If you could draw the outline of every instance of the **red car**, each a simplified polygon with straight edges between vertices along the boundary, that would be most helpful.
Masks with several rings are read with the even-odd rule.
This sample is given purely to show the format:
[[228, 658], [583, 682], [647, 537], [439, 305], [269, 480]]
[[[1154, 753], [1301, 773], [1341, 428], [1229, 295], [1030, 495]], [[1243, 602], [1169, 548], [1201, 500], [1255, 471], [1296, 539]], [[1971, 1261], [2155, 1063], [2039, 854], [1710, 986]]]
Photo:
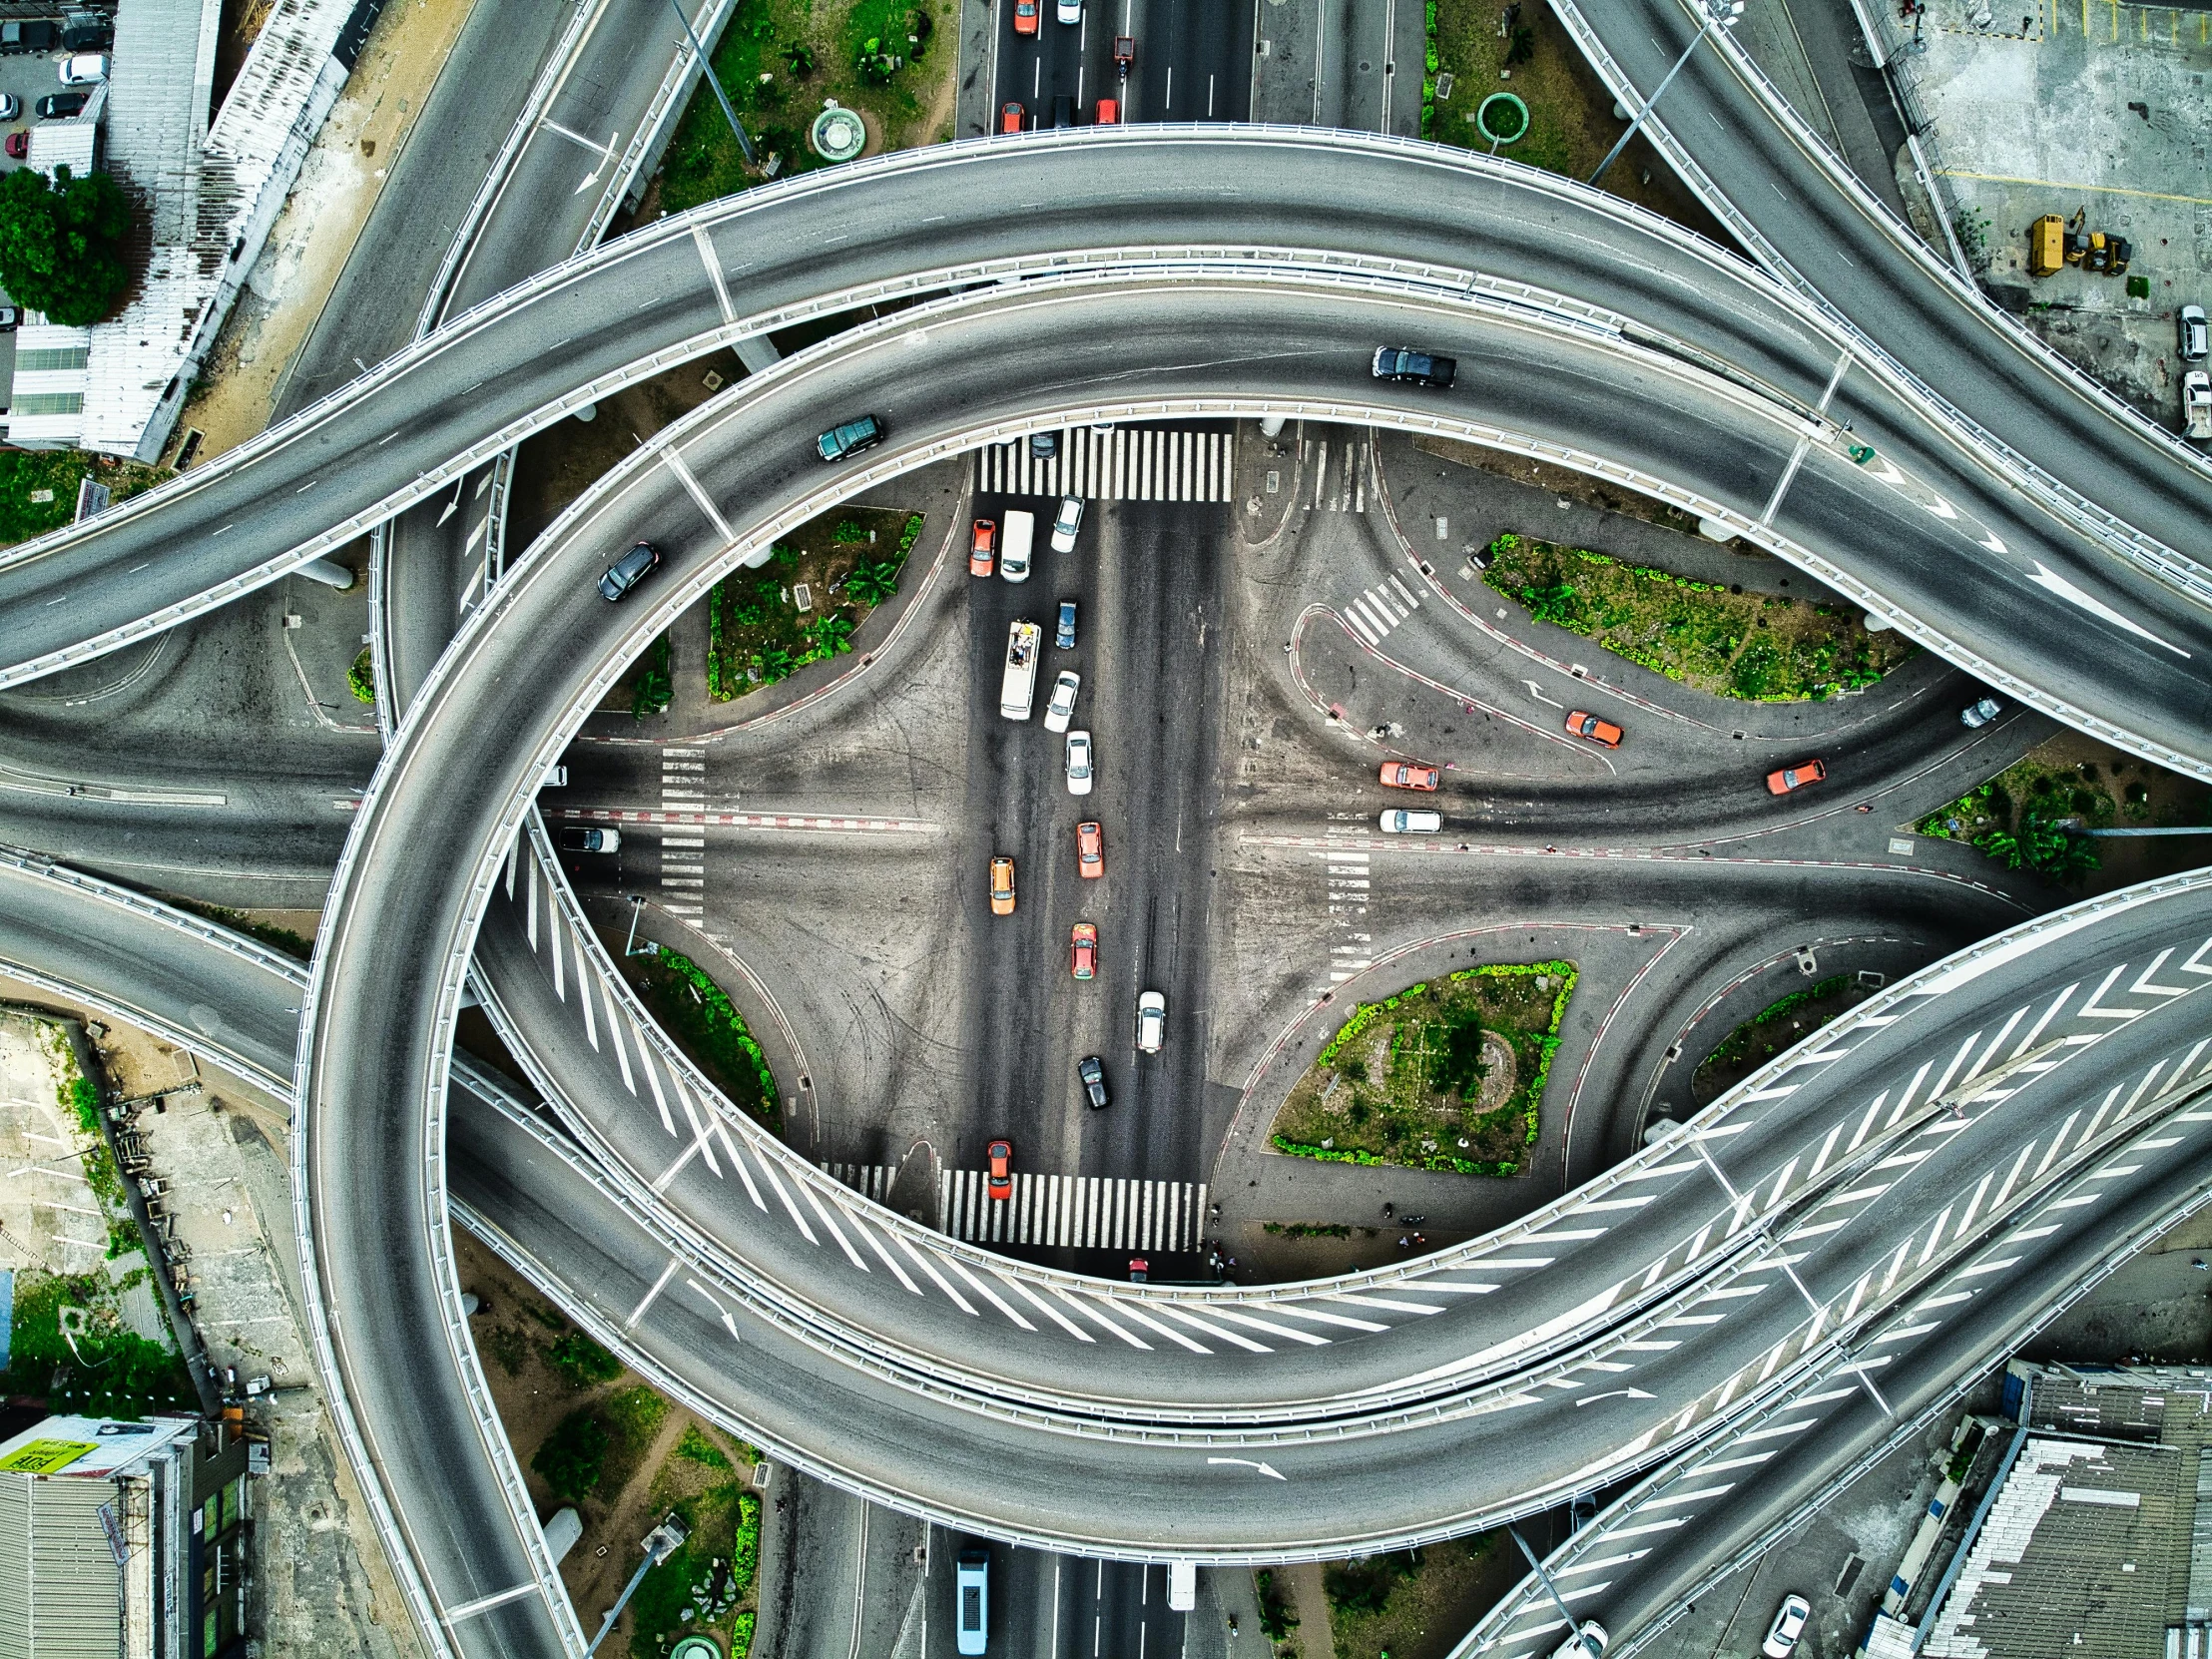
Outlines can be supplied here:
[[1827, 775], [1824, 764], [1818, 757], [1791, 767], [1780, 769], [1768, 775], [1765, 782], [1771, 795], [1781, 796], [1815, 783], [1825, 781]]
[[27, 131], [10, 132], [6, 137], [4, 145], [6, 156], [12, 159], [22, 160], [27, 158], [30, 135]]
[[1623, 738], [1622, 729], [1589, 713], [1574, 710], [1566, 717], [1565, 728], [1568, 734], [1583, 738], [1609, 748], [1618, 748]]
[[1433, 792], [1437, 790], [1441, 772], [1435, 768], [1400, 762], [1383, 763], [1380, 770], [1380, 780], [1384, 786]]
[[969, 567], [971, 576], [988, 577], [993, 573], [997, 527], [995, 520], [979, 518], [973, 521]]
[[1036, 35], [1039, 25], [1039, 0], [1015, 0], [1013, 22], [1014, 31], [1018, 35]]
[[1084, 822], [1077, 826], [1079, 875], [1085, 878], [1097, 878], [1103, 875], [1101, 824], [1094, 822]]
[[1094, 124], [1102, 126], [1120, 124], [1120, 103], [1118, 99], [1101, 98], [1096, 101], [1094, 117]]
[[1094, 979], [1097, 964], [1098, 932], [1095, 923], [1080, 921], [1073, 925], [1071, 937], [1072, 975], [1077, 981]]
[[1010, 1200], [1012, 1193], [1010, 1168], [1011, 1156], [1011, 1144], [1002, 1139], [990, 1142], [985, 1152], [988, 1160], [987, 1197], [991, 1202], [1005, 1202]]
[[1005, 134], [1017, 134], [1023, 131], [1026, 113], [1023, 105], [1015, 100], [1002, 104], [1000, 133]]

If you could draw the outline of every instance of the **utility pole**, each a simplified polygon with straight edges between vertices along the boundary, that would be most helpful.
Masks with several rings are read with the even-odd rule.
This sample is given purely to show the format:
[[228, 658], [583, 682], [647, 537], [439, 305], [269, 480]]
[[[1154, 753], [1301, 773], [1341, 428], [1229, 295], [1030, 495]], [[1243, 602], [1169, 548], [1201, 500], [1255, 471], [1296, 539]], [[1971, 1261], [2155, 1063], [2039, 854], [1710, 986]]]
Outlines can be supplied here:
[[1650, 98], [1636, 114], [1621, 138], [1594, 171], [1588, 182], [1595, 186], [1636, 134], [1671, 82], [1687, 63], [1708, 32], [1715, 27], [1732, 27], [1745, 11], [1745, 0], [1703, 0], [1706, 20]]
[[753, 149], [715, 72], [706, 50], [693, 28], [680, 0], [669, 0], [699, 61], [706, 80], [713, 90], [748, 165], [754, 165], [756, 160]]

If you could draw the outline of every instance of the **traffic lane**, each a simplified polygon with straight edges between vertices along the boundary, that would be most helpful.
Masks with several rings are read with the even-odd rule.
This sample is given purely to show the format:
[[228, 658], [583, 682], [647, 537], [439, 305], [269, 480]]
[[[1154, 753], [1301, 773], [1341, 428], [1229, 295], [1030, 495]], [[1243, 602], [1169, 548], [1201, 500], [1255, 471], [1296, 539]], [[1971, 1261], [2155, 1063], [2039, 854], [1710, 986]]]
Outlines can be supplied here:
[[381, 608], [385, 629], [385, 667], [391, 720], [395, 725], [440, 657], [464, 611], [485, 592], [486, 540], [491, 529], [489, 488], [494, 468], [487, 466], [455, 481], [451, 491], [442, 491], [387, 522], [383, 555]]
[[[504, 654], [518, 649], [531, 652], [531, 671], [524, 678], [479, 690], [476, 673], [458, 674], [439, 689], [446, 694], [472, 697], [465, 738], [451, 722], [426, 722], [413, 764], [429, 769], [433, 757], [450, 748], [470, 754], [457, 787], [441, 787], [433, 805], [409, 809], [426, 814], [418, 845], [435, 842], [439, 825], [455, 826], [521, 780], [500, 781], [500, 769], [528, 771], [531, 762], [492, 758], [483, 752], [504, 735], [516, 736], [524, 753], [536, 742], [552, 744], [556, 738], [531, 739], [532, 728], [545, 729], [561, 699], [552, 696], [534, 648], [516, 639], [487, 637], [493, 617], [480, 617], [470, 628], [486, 630], [481, 673], [496, 677]], [[543, 592], [545, 611], [533, 615], [522, 633], [533, 643], [549, 628], [578, 641], [623, 621], [568, 571], [579, 550], [602, 534], [595, 521], [613, 512], [628, 516], [624, 540], [641, 531], [660, 537], [697, 534], [684, 529], [686, 493], [680, 491], [672, 503], [657, 477], [642, 483], [638, 466], [613, 476], [606, 492], [584, 504], [566, 537], [495, 601], [511, 614], [530, 596]], [[778, 452], [766, 450], [745, 427], [751, 404], [743, 398], [703, 416], [700, 423], [675, 437], [691, 450], [686, 468], [727, 492], [735, 469], [774, 469]], [[681, 540], [671, 540], [673, 569], [663, 577], [658, 604], [682, 608], [686, 582], [701, 587], [712, 580], [713, 570], [701, 567], [706, 549], [684, 550]], [[626, 609], [632, 640], [612, 653], [618, 661], [657, 631], [662, 619], [651, 609]], [[924, 382], [955, 403], [972, 394], [949, 365], [945, 373], [922, 376]], [[879, 386], [862, 352], [856, 360], [842, 358], [817, 372], [837, 376], [851, 373]], [[420, 875], [411, 861], [389, 890], [402, 896], [398, 913], [405, 914], [412, 900], [404, 884]], [[1218, 354], [1231, 323], [1208, 316], [1204, 332]], [[404, 983], [403, 976], [385, 973], [364, 994], [383, 998]], [[989, 371], [970, 352], [955, 352], [960, 365], [982, 375]], [[380, 1089], [373, 1098], [391, 1102], [405, 1094], [403, 1087]], [[398, 1030], [409, 1022], [395, 1011], [392, 1018], [379, 1022], [379, 1029]], [[933, 326], [924, 348], [941, 345], [947, 330]], [[1270, 327], [1281, 319], [1273, 309], [1249, 326]], [[1344, 325], [1344, 301], [1333, 296], [1329, 310]], [[569, 665], [571, 674], [589, 673], [588, 661], [582, 656]], [[838, 381], [823, 394], [841, 400], [849, 395]], [[916, 362], [916, 346], [899, 347], [908, 363]], [[413, 929], [417, 937], [435, 936], [435, 926]], [[623, 499], [642, 488], [647, 496], [634, 503]], [[1179, 344], [1171, 331], [1162, 335], [1164, 343]], [[639, 597], [652, 600], [656, 591], [648, 587]]]
[[[1605, 217], [1602, 199], [1574, 201], [1484, 172], [1473, 158], [1344, 150], [1348, 137], [1132, 134], [930, 151], [787, 181], [627, 238], [521, 311], [476, 318], [410, 353], [404, 385], [366, 385], [308, 425], [261, 438], [157, 490], [0, 560], [0, 612], [26, 631], [3, 655], [16, 665], [194, 603], [224, 582], [270, 580], [295, 550], [336, 544], [319, 532], [444, 472], [448, 457], [492, 431], [521, 436], [557, 417], [560, 394], [587, 378], [615, 373], [650, 349], [710, 349], [722, 310], [689, 230], [697, 222], [745, 308], [785, 306], [822, 291], [823, 261], [833, 254], [839, 286], [971, 261], [978, 246], [1013, 254], [1091, 245], [1102, 217], [1155, 241], [1271, 245], [1280, 239], [1274, 200], [1338, 199], [1332, 222], [1349, 243], [1377, 254], [1460, 264], [1468, 246], [1460, 224], [1499, 219], [1503, 247], [1524, 234], [1547, 237], [1553, 281], [1701, 341], [1722, 341], [1745, 371], [1812, 401], [1825, 383], [1832, 350], [1775, 295], [1744, 291], [1743, 274], [1716, 266], [1708, 252]], [[904, 232], [887, 243], [852, 246], [845, 181], [857, 178]], [[161, 576], [102, 597], [117, 614], [80, 618], [71, 599], [102, 570], [134, 575], [160, 562]], [[1384, 206], [1414, 188], [1437, 201], [1440, 216], [1408, 226]], [[1189, 171], [1204, 201], [1160, 203], [1161, 168]], [[944, 192], [940, 166], [957, 166], [959, 191]]]
[[[794, 1421], [836, 1420], [837, 1436], [806, 1435], [807, 1457], [834, 1460], [844, 1480], [880, 1478], [885, 1456], [903, 1462], [902, 1482], [936, 1464], [909, 1488], [940, 1519], [982, 1495], [999, 1536], [1034, 1527], [1081, 1546], [1234, 1558], [1235, 1552], [1331, 1553], [1483, 1524], [1544, 1489], [1615, 1476], [1637, 1455], [1631, 1448], [1680, 1414], [1682, 1386], [1711, 1383], [1722, 1365], [1687, 1365], [1676, 1353], [1635, 1375], [1670, 1386], [1659, 1402], [1591, 1397], [1586, 1411], [1556, 1393], [1516, 1410], [1421, 1416], [1421, 1428], [1310, 1446], [1173, 1446], [1117, 1442], [1095, 1483], [1070, 1482], [1068, 1447], [1056, 1437], [1037, 1455], [1030, 1437], [994, 1416], [971, 1417], [955, 1429], [939, 1399], [914, 1395], [893, 1432], [875, 1433], [874, 1414], [825, 1377], [811, 1378], [805, 1402], [792, 1402], [793, 1370], [812, 1364], [812, 1349], [771, 1356], [769, 1331], [740, 1312], [725, 1328], [718, 1299], [686, 1278], [633, 1325], [630, 1344], [667, 1367], [680, 1392], [720, 1402], [715, 1409], [759, 1442], [777, 1446]], [[622, 1345], [618, 1326], [659, 1273], [658, 1251], [644, 1251], [634, 1267], [612, 1268], [605, 1253], [622, 1239], [619, 1218], [601, 1225], [589, 1202], [563, 1204], [553, 1253], [532, 1252], [558, 1270], [589, 1267], [557, 1294], [594, 1332]], [[497, 1203], [528, 1194], [536, 1171], [516, 1168], [493, 1186]], [[1242, 1450], [1286, 1473], [1277, 1483], [1247, 1466], [1202, 1461]], [[1501, 1470], [1498, 1479], [1470, 1492], [1468, 1468]], [[1401, 1533], [1375, 1525], [1392, 1511]], [[1683, 1347], [1711, 1348], [1711, 1336], [1697, 1336]], [[2184, 1156], [2160, 1152], [2161, 1171]], [[1075, 1536], [1103, 1520], [1099, 1535]]]
[[1250, 118], [1253, 8], [1239, 4], [1212, 7], [1197, 0], [1146, 0], [1142, 16], [1133, 20], [1136, 60], [1131, 80], [1134, 119], [1150, 121], [1237, 121]]
[[[2043, 470], [2184, 554], [2199, 546], [2212, 495], [2212, 470], [2172, 455], [2125, 420], [2114, 404], [2081, 388], [2076, 373], [1994, 310], [1937, 284], [1885, 221], [1876, 221], [1834, 185], [1797, 139], [1781, 129], [1732, 59], [1709, 43], [1695, 52], [1672, 88], [1658, 119], [1799, 274], [1857, 325], [1957, 407]], [[1587, 0], [1583, 12], [1634, 85], [1647, 93], [1661, 81], [1697, 27], [1687, 8], [1670, 0]], [[1936, 368], [1956, 364], [1956, 378]]]

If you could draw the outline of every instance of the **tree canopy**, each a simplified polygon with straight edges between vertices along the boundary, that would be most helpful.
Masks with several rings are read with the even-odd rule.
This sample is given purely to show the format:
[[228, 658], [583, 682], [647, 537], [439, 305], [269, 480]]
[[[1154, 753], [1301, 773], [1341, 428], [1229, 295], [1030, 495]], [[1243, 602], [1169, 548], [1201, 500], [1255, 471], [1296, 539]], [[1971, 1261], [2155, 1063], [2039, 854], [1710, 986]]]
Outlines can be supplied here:
[[78, 327], [98, 322], [109, 313], [129, 280], [121, 245], [133, 222], [131, 205], [113, 177], [98, 171], [79, 178], [65, 165], [56, 168], [53, 177], [25, 168], [0, 177], [0, 281], [15, 304], [44, 312], [50, 321]]

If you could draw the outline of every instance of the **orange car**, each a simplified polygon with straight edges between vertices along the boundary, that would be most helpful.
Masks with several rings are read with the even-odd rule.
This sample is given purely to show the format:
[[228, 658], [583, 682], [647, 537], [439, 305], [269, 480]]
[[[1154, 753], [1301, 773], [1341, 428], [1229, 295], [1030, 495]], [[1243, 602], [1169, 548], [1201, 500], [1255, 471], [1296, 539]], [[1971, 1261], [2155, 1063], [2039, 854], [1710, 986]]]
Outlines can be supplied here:
[[1380, 770], [1380, 780], [1384, 786], [1433, 792], [1438, 788], [1441, 773], [1435, 768], [1400, 762], [1383, 763]]
[[1078, 825], [1077, 831], [1079, 874], [1085, 878], [1097, 878], [1103, 875], [1102, 846], [1102, 829], [1098, 822], [1085, 822]]
[[1777, 770], [1767, 776], [1766, 785], [1771, 794], [1779, 797], [1812, 784], [1825, 781], [1827, 775], [1824, 763], [1818, 757], [1791, 767]]
[[1015, 0], [1013, 20], [1014, 31], [1018, 35], [1036, 35], [1039, 24], [1039, 0]]
[[1609, 748], [1619, 748], [1623, 735], [1622, 729], [1589, 713], [1574, 710], [1567, 715], [1565, 729], [1568, 734], [1584, 738]]
[[1026, 112], [1024, 107], [1020, 102], [1010, 101], [1002, 104], [1000, 133], [1005, 134], [1018, 134], [1024, 130]]
[[990, 901], [992, 913], [1000, 916], [1012, 914], [1015, 909], [1014, 861], [1010, 856], [995, 856], [990, 861]]
[[1079, 921], [1073, 925], [1071, 936], [1072, 976], [1078, 980], [1094, 979], [1097, 964], [1098, 934], [1096, 925], [1087, 921]]
[[997, 530], [996, 520], [980, 518], [973, 521], [969, 567], [971, 576], [988, 578], [993, 572]]
[[1012, 1150], [1009, 1142], [1002, 1139], [992, 1141], [985, 1150], [988, 1161], [987, 1198], [993, 1202], [1009, 1202], [1012, 1195], [1010, 1167]]
[[1102, 126], [1120, 124], [1119, 100], [1115, 99], [1101, 98], [1096, 101], [1093, 124]]

